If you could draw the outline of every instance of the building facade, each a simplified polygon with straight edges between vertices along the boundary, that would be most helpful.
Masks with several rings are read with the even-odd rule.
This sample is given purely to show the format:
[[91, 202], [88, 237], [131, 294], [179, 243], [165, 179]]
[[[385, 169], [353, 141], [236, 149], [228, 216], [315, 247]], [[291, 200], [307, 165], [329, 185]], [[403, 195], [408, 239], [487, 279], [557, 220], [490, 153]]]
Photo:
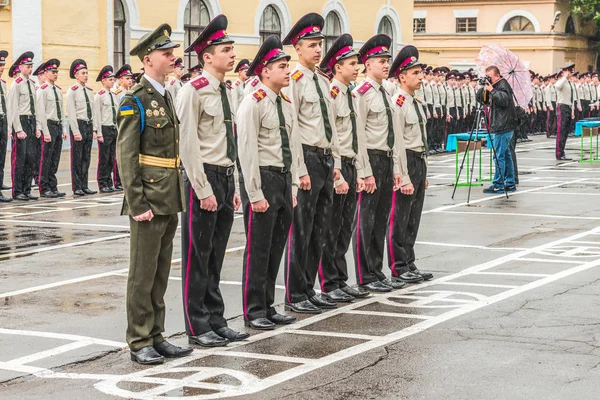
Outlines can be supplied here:
[[598, 53], [594, 48], [598, 42], [597, 30], [594, 23], [585, 23], [576, 15], [572, 13], [568, 0], [530, 0], [526, 1], [508, 0], [414, 0], [413, 21], [414, 41], [417, 46], [425, 51], [437, 54], [439, 64], [464, 70], [474, 66], [476, 58], [482, 45], [493, 44], [500, 44], [518, 54], [529, 68], [543, 74], [551, 74], [568, 61], [574, 61], [579, 71], [598, 70]]
[[[413, 0], [372, 0], [368, 2], [356, 0], [250, 0], [243, 2], [235, 0], [87, 0], [83, 1], [63, 0], [0, 0], [0, 48], [10, 52], [8, 63], [23, 52], [29, 50], [35, 53], [35, 66], [48, 58], [58, 58], [61, 63], [58, 85], [69, 86], [68, 69], [72, 61], [77, 58], [85, 59], [90, 69], [90, 86], [98, 88], [94, 81], [101, 67], [109, 63], [118, 68], [125, 63], [131, 63], [135, 73], [142, 66], [138, 58], [129, 56], [129, 51], [143, 35], [162, 23], [167, 22], [173, 27], [172, 39], [182, 45], [175, 53], [183, 57], [183, 50], [198, 34], [211, 19], [222, 13], [229, 17], [228, 34], [234, 38], [237, 57], [252, 59], [263, 39], [273, 33], [285, 37], [297, 19], [309, 12], [320, 12], [326, 20], [324, 31], [326, 48], [342, 33], [352, 33], [357, 48], [375, 33], [386, 33], [392, 37], [395, 53], [405, 43], [411, 43], [413, 39], [412, 26]], [[197, 64], [196, 55], [184, 57], [187, 67]], [[290, 47], [288, 53], [296, 56]]]

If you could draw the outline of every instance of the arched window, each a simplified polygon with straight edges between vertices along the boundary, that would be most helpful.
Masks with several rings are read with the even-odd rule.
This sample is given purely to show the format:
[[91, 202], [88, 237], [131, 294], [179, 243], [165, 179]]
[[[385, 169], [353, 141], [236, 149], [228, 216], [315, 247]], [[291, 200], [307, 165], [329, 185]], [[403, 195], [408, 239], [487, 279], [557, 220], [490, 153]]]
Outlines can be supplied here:
[[534, 32], [535, 30], [533, 23], [527, 18], [523, 16], [516, 16], [509, 19], [505, 24], [503, 28], [503, 32]]
[[337, 13], [332, 11], [328, 13], [325, 21], [324, 30], [324, 36], [325, 36], [323, 53], [325, 54], [330, 48], [334, 41], [342, 34], [341, 23], [340, 19]]
[[[185, 34], [184, 39], [184, 45], [186, 49], [195, 40], [210, 21], [210, 16], [206, 4], [201, 0], [190, 0], [186, 7], [184, 15], [184, 30]], [[196, 53], [193, 51], [185, 55], [185, 63], [187, 68], [194, 66], [198, 63]]]
[[114, 0], [114, 6], [113, 21], [114, 31], [113, 38], [114, 42], [113, 51], [113, 67], [117, 70], [126, 63], [126, 16], [122, 0]]
[[260, 39], [261, 45], [269, 35], [275, 35], [280, 38], [282, 33], [280, 16], [274, 6], [270, 5], [265, 8], [261, 17], [259, 29]]
[[573, 17], [571, 14], [567, 19], [565, 27], [565, 33], [570, 34], [576, 34], [575, 22]]
[[378, 31], [377, 29], [378, 34], [385, 34], [392, 38], [392, 47], [389, 52], [393, 55], [394, 54], [393, 50], [394, 36], [393, 26], [392, 22], [390, 18], [386, 16], [382, 18], [379, 24]]

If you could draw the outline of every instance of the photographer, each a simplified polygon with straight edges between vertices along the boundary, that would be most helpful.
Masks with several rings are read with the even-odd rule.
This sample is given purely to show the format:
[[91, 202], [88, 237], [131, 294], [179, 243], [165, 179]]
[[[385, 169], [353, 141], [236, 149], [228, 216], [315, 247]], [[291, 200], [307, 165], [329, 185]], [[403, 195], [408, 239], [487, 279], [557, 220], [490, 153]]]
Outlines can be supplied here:
[[485, 190], [484, 188], [484, 193], [493, 194], [516, 191], [514, 172], [514, 166], [511, 154], [511, 141], [516, 125], [516, 114], [513, 94], [512, 89], [508, 83], [500, 74], [499, 69], [495, 66], [486, 67], [486, 75], [485, 82], [481, 82], [482, 87], [477, 94], [477, 100], [482, 103], [489, 106], [488, 114], [489, 126], [489, 133], [494, 135], [493, 140], [494, 150], [497, 160], [497, 166], [494, 177], [493, 184]]

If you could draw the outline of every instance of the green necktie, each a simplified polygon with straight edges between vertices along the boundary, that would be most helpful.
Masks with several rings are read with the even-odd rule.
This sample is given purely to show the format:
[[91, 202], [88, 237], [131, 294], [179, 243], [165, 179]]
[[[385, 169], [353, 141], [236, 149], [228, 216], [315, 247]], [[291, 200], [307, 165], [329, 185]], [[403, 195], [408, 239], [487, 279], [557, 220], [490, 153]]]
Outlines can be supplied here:
[[56, 90], [56, 86], [53, 85], [53, 90], [55, 98], [57, 114], [58, 121], [61, 122], [62, 120], [62, 116], [60, 104], [58, 95]]
[[380, 85], [380, 91], [381, 91], [385, 107], [388, 121], [388, 132], [387, 143], [389, 148], [393, 151], [395, 140], [393, 126], [392, 112], [387, 98], [387, 94], [384, 88]]
[[282, 100], [280, 96], [278, 96], [276, 101], [279, 120], [279, 128], [281, 137], [282, 145], [282, 154], [284, 166], [289, 170], [292, 162], [292, 157], [289, 143], [289, 139], [288, 134], [285, 127], [285, 119], [282, 108]]
[[573, 87], [571, 82], [569, 82], [570, 92], [570, 104], [571, 104], [575, 105], [574, 104]]
[[88, 121], [91, 121], [92, 119], [92, 113], [88, 95], [87, 94], [87, 89], [84, 85], [83, 87], [83, 90], [86, 102], [87, 116]]
[[316, 72], [313, 75], [313, 79], [315, 83], [317, 92], [319, 96], [320, 107], [323, 119], [326, 137], [329, 142], [331, 142], [332, 136], [332, 129], [328, 115], [328, 112], [324, 97], [318, 81], [318, 76]]
[[26, 81], [29, 93], [30, 109], [32, 116], [35, 116], [35, 107], [33, 98], [33, 94], [31, 89], [30, 82], [29, 80]]
[[227, 95], [227, 89], [225, 83], [221, 82], [219, 86], [221, 91], [221, 99], [225, 118], [224, 121], [226, 126], [227, 146], [227, 157], [234, 162], [236, 161], [237, 157], [236, 146], [233, 131], [232, 115], [229, 102]]
[[358, 155], [357, 131], [356, 114], [353, 106], [352, 95], [351, 90], [350, 92], [349, 88], [347, 93], [349, 108], [351, 112], [350, 113], [351, 122], [352, 126], [352, 148], [356, 155]]
[[115, 125], [117, 124], [116, 117], [115, 104], [113, 98], [112, 92], [109, 91], [108, 93], [111, 101], [111, 108], [113, 120], [112, 118], [113, 125], [117, 126]]
[[0, 100], [2, 108], [2, 112], [6, 115], [7, 113], [5, 97], [4, 89], [2, 88], [2, 84], [0, 84]]
[[428, 152], [428, 145], [424, 129], [424, 124], [421, 112], [420, 111], [416, 100], [414, 98], [413, 100], [413, 104], [418, 117], [421, 136], [424, 146], [426, 155]]

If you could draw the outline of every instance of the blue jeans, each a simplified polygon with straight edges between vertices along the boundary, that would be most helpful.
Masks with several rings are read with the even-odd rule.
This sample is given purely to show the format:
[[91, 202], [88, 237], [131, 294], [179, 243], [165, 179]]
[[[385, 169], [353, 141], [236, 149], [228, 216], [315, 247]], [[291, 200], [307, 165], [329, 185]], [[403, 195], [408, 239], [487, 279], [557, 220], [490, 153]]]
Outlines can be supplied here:
[[511, 141], [514, 131], [493, 135], [493, 143], [498, 163], [494, 176], [493, 185], [502, 188], [502, 176], [504, 179], [504, 185], [507, 187], [515, 185], [514, 166], [510, 149], [511, 145]]

